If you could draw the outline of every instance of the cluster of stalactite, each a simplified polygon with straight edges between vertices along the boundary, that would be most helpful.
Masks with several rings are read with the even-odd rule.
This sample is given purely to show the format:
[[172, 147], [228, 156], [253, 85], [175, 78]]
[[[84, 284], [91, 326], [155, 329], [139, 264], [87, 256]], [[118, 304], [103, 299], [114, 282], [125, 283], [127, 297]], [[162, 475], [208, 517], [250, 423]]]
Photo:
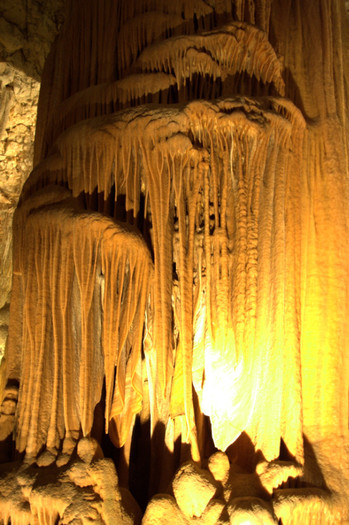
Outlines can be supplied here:
[[[20, 382], [15, 435], [17, 450], [35, 458], [45, 447], [54, 455], [70, 448], [75, 439], [95, 433], [97, 405], [103, 404], [104, 431], [116, 446], [130, 445], [135, 417], [140, 411], [154, 434], [158, 423], [164, 427], [163, 439], [172, 453], [178, 440], [190, 444], [190, 457], [198, 462], [206, 453], [208, 437], [204, 415], [209, 417], [214, 447], [225, 451], [244, 432], [266, 460], [272, 461], [280, 455], [280, 443], [299, 464], [304, 462], [303, 431], [324, 438], [334, 430], [345, 433], [348, 417], [348, 399], [335, 393], [347, 391], [349, 372], [345, 317], [347, 299], [346, 284], [349, 269], [343, 262], [349, 252], [346, 238], [347, 216], [346, 146], [343, 77], [333, 89], [328, 70], [323, 74], [330, 87], [318, 116], [309, 85], [300, 83], [302, 105], [287, 72], [267, 35], [271, 22], [276, 39], [284, 22], [279, 5], [291, 3], [278, 1], [272, 11], [270, 2], [182, 0], [172, 4], [158, 0], [100, 1], [68, 1], [66, 23], [47, 62], [40, 99], [34, 171], [25, 185], [15, 221], [14, 279], [10, 334], [6, 362], [8, 380]], [[323, 11], [338, 24], [338, 11], [322, 0]], [[280, 36], [279, 46], [287, 58], [296, 50], [296, 38], [283, 50]], [[336, 62], [330, 52], [327, 34], [328, 65], [333, 69]], [[341, 344], [341, 369], [335, 364]], [[326, 239], [328, 250], [319, 245]]]
[[139, 235], [120, 226], [110, 219], [97, 214], [87, 214], [71, 204], [63, 190], [64, 208], [60, 202], [45, 207], [44, 211], [29, 209], [18, 226], [16, 234], [16, 256], [14, 292], [21, 305], [21, 318], [17, 321], [21, 328], [18, 344], [22, 354], [9, 362], [10, 368], [19, 366], [26, 371], [20, 383], [16, 440], [19, 452], [24, 450], [35, 458], [44, 445], [53, 452], [60, 450], [61, 440], [77, 438], [81, 429], [84, 435], [89, 434], [93, 425], [94, 407], [100, 401], [104, 379], [106, 392], [105, 407], [106, 432], [112, 422], [112, 438], [119, 447], [124, 443], [132, 422], [132, 415], [140, 411], [141, 393], [140, 365], [145, 305], [152, 275], [152, 264], [148, 250]]
[[[278, 456], [280, 437], [285, 438], [292, 453], [301, 459], [300, 399], [296, 399], [296, 409], [281, 397], [275, 409], [280, 415], [272, 438], [257, 431], [261, 404], [271, 402], [262, 396], [262, 382], [275, 380], [259, 370], [266, 354], [288, 366], [283, 356], [283, 327], [286, 321], [295, 325], [292, 333], [297, 334], [297, 318], [285, 320], [281, 306], [285, 300], [285, 278], [292, 289], [295, 277], [291, 272], [285, 277], [285, 253], [292, 259], [294, 249], [286, 235], [293, 235], [292, 228], [285, 235], [285, 203], [291, 186], [297, 187], [300, 176], [298, 156], [287, 153], [290, 148], [299, 153], [302, 147], [304, 122], [296, 107], [277, 96], [256, 100], [246, 97], [231, 98], [237, 88], [233, 75], [244, 74], [281, 95], [284, 93], [282, 66], [262, 30], [242, 21], [232, 21], [215, 30], [214, 17], [220, 13], [232, 13], [221, 6], [214, 9], [201, 1], [202, 13], [195, 3], [180, 7], [148, 6], [149, 14], [137, 3], [126, 8], [107, 3], [95, 13], [92, 5], [81, 22], [80, 45], [66, 53], [71, 39], [64, 33], [47, 66], [46, 76], [62, 68], [62, 53], [69, 57], [61, 72], [61, 82], [41, 96], [41, 117], [36, 138], [37, 161], [44, 154], [24, 189], [23, 202], [33, 202], [33, 193], [46, 193], [48, 185], [67, 185], [74, 197], [98, 193], [95, 212], [105, 213], [112, 193], [115, 197], [114, 218], [118, 218], [118, 199], [125, 195], [125, 213], [131, 213], [136, 224], [141, 213], [152, 226], [147, 236], [155, 265], [146, 315], [145, 286], [140, 299], [139, 319], [147, 318], [145, 345], [153, 348], [147, 354], [153, 428], [159, 419], [178, 421], [174, 433], [192, 444], [192, 456], [198, 460], [205, 436], [197, 435], [191, 386], [194, 384], [200, 411], [210, 416], [216, 446], [226, 448], [244, 429], [256, 436], [255, 443], [270, 458]], [[26, 212], [26, 205], [17, 213], [20, 218], [24, 213], [26, 228], [36, 231], [24, 235], [25, 249], [20, 240], [18, 253], [58, 262], [43, 269], [36, 263], [41, 280], [49, 280], [51, 284], [36, 285], [38, 277], [29, 279], [36, 290], [79, 283], [80, 297], [67, 292], [74, 308], [81, 312], [76, 320], [68, 306], [64, 308], [79, 334], [73, 368], [80, 370], [78, 386], [75, 382], [62, 388], [52, 401], [56, 406], [73, 403], [74, 419], [60, 411], [61, 424], [56, 416], [33, 425], [29, 423], [25, 399], [40, 399], [42, 373], [32, 364], [36, 380], [30, 379], [31, 373], [20, 390], [18, 448], [37, 455], [46, 438], [30, 446], [29, 429], [35, 437], [39, 426], [47, 439], [47, 448], [58, 448], [65, 431], [76, 433], [81, 425], [84, 436], [93, 426], [93, 411], [101, 394], [103, 374], [106, 382], [106, 429], [108, 430], [116, 374], [116, 384], [129, 384], [135, 373], [135, 361], [128, 369], [115, 355], [119, 332], [108, 324], [108, 312], [102, 307], [101, 322], [91, 314], [102, 288], [108, 291], [109, 308], [116, 310], [114, 321], [127, 340], [131, 322], [128, 310], [121, 306], [114, 286], [104, 276], [102, 284], [96, 281], [98, 263], [93, 228], [84, 242], [85, 220], [75, 219], [72, 224], [80, 224], [73, 237], [64, 233], [64, 224], [70, 223], [71, 213], [62, 221], [56, 210], [56, 232], [51, 232], [56, 244], [49, 243], [52, 211]], [[53, 353], [59, 361], [48, 370], [60, 370], [60, 347], [71, 348], [66, 321], [53, 321], [47, 339], [40, 342], [42, 330], [20, 343], [33, 347], [25, 353], [30, 363], [38, 347], [47, 348], [50, 337], [58, 349]], [[166, 25], [166, 38], [160, 40], [147, 19], [160, 11]], [[212, 96], [230, 94], [218, 102], [196, 101], [205, 90], [205, 82], [221, 86]], [[83, 43], [88, 36], [96, 40], [88, 77], [86, 65], [88, 51]], [[110, 257], [114, 273], [120, 277], [125, 271], [125, 259]], [[217, 376], [230, 406], [218, 403], [215, 395]], [[299, 350], [296, 342], [292, 377], [299, 384]], [[53, 312], [63, 298], [49, 297], [44, 307]], [[123, 413], [130, 431], [137, 404]], [[85, 386], [89, 369], [94, 361], [95, 387]], [[60, 251], [61, 237], [82, 250], [78, 260], [74, 246]], [[169, 399], [165, 413], [158, 413], [157, 398]], [[118, 50], [118, 70], [112, 67], [113, 41]], [[299, 422], [290, 432], [286, 429], [292, 411]], [[42, 107], [53, 103], [59, 107], [53, 113], [45, 114]], [[92, 266], [87, 278], [79, 275], [79, 266]], [[255, 378], [248, 388], [242, 388], [241, 376]], [[139, 282], [128, 290], [131, 298], [141, 292]], [[121, 22], [105, 30], [106, 18]], [[72, 265], [66, 276], [59, 268], [63, 263]], [[131, 355], [139, 356], [140, 334]], [[98, 323], [103, 324], [104, 336], [100, 345]], [[18, 273], [27, 281], [29, 271], [25, 268]], [[253, 85], [246, 83], [246, 93], [253, 92]], [[53, 332], [56, 324], [64, 341]], [[124, 39], [132, 27], [134, 38]], [[184, 18], [180, 24], [172, 10]], [[105, 244], [103, 227], [98, 234]], [[113, 441], [123, 445], [125, 437]], [[273, 271], [280, 277], [273, 283]], [[272, 325], [268, 342], [265, 334]], [[23, 299], [33, 304], [29, 294]], [[28, 314], [26, 324], [34, 323]], [[23, 216], [17, 230], [22, 231]]]
[[[299, 297], [287, 293], [296, 288], [297, 277], [290, 267], [286, 273], [286, 261], [295, 257], [294, 199], [299, 191], [299, 157], [288, 150], [301, 151], [304, 129], [303, 119], [295, 107], [278, 99], [266, 98], [259, 101], [245, 99], [216, 102], [193, 102], [182, 108], [171, 107], [167, 111], [138, 107], [98, 120], [90, 120], [68, 129], [56, 143], [62, 169], [52, 162], [53, 171], [40, 176], [43, 181], [67, 183], [73, 194], [92, 193], [96, 188], [107, 196], [114, 186], [116, 198], [124, 192], [126, 209], [138, 216], [142, 192], [145, 200], [144, 212], [152, 217], [151, 242], [154, 255], [154, 277], [152, 289], [151, 323], [152, 343], [156, 353], [156, 368], [150, 380], [158, 385], [164, 397], [171, 383], [170, 417], [185, 416], [191, 443], [196, 443], [192, 395], [193, 368], [195, 372], [194, 384], [203, 412], [210, 416], [216, 446], [225, 449], [246, 429], [256, 436], [256, 444], [270, 460], [278, 455], [280, 438], [284, 438], [293, 455], [302, 458], [300, 400], [281, 396], [277, 403], [270, 398], [272, 392], [263, 392], [266, 379], [272, 385], [281, 380], [280, 389], [284, 390], [281, 369], [288, 368], [296, 384], [288, 387], [299, 391], [299, 364], [297, 304]], [[24, 235], [31, 248], [19, 249], [21, 253], [58, 261], [53, 248], [36, 248], [38, 241]], [[95, 275], [92, 269], [79, 300], [84, 313], [85, 296], [89, 298], [85, 315], [87, 320], [95, 285]], [[125, 373], [107, 348], [114, 344], [112, 332], [104, 350], [105, 375], [107, 379], [117, 363], [118, 374]], [[260, 419], [259, 403], [273, 404], [278, 414], [278, 423], [269, 421], [266, 414]], [[95, 255], [88, 243], [85, 262], [67, 255], [76, 267], [93, 265]], [[117, 295], [109, 279], [103, 281], [112, 309], [117, 303]], [[84, 259], [84, 234], [80, 233], [86, 226], [82, 220], [75, 237]], [[276, 375], [267, 367], [260, 373], [265, 356], [279, 363]], [[80, 405], [93, 408], [98, 400], [90, 398], [83, 389]], [[80, 324], [91, 331], [88, 341], [99, 336], [92, 321]], [[33, 229], [44, 247], [41, 229], [30, 220], [25, 227]], [[218, 376], [220, 383], [219, 394], [230, 400], [227, 407], [215, 397]], [[125, 266], [114, 256], [114, 272], [123, 275]], [[99, 349], [93, 343], [88, 360], [94, 362]], [[266, 434], [255, 431], [260, 424], [274, 428]], [[287, 423], [291, 417], [300, 422], [289, 431]], [[81, 426], [86, 434], [92, 427], [92, 413], [89, 422]], [[122, 328], [129, 315], [115, 317]], [[107, 406], [110, 402], [110, 381], [106, 380]], [[252, 378], [247, 390], [242, 377]], [[37, 214], [46, 229], [46, 222], [40, 210]], [[63, 222], [57, 218], [57, 228], [64, 231]], [[285, 323], [289, 327], [290, 337], [285, 339]], [[294, 349], [291, 359], [285, 345]], [[59, 235], [55, 233], [57, 248], [61, 243]], [[132, 289], [133, 294], [140, 291], [139, 284]], [[90, 239], [96, 232], [88, 227]], [[199, 450], [193, 450], [194, 457], [199, 458]], [[54, 337], [59, 349], [61, 343]], [[293, 199], [288, 203], [291, 191]], [[66, 286], [67, 277], [61, 283]]]

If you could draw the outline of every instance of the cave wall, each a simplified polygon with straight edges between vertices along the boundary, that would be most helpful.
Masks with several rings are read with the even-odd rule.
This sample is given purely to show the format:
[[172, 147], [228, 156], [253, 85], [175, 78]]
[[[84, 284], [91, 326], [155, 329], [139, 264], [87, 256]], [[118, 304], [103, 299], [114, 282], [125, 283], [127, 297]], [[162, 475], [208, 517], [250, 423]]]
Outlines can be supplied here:
[[9, 305], [12, 277], [12, 220], [22, 187], [33, 166], [33, 146], [35, 134], [37, 107], [40, 85], [40, 80], [46, 56], [63, 20], [63, 1], [48, 2], [30, 1], [4, 1], [0, 5], [0, 218], [0, 248], [1, 252], [0, 273], [0, 356], [4, 354], [8, 329]]

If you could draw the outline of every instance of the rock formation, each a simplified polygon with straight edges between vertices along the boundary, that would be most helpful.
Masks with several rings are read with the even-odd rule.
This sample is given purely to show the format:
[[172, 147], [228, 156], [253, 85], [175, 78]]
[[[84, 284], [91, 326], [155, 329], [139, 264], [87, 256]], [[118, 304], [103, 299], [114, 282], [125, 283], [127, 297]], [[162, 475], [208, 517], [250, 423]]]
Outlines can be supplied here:
[[0, 360], [3, 356], [8, 332], [8, 314], [12, 277], [12, 220], [23, 185], [33, 168], [33, 151], [40, 81], [44, 63], [62, 20], [63, 0], [3, 0], [0, 4], [0, 202], [0, 250], [1, 254], [0, 267]]
[[[347, 309], [348, 277], [347, 55], [347, 25], [344, 4], [338, 0], [303, 1], [181, 0], [171, 5], [163, 0], [68, 0], [65, 23], [45, 65], [40, 96], [33, 171], [24, 187], [14, 221], [14, 265], [9, 337], [3, 369], [4, 383], [0, 433], [6, 458], [15, 462], [5, 468], [0, 493], [0, 511], [5, 522], [68, 523], [90, 520], [102, 523], [137, 523], [138, 509], [127, 491], [131, 512], [120, 503], [122, 487], [128, 485], [143, 507], [154, 493], [142, 523], [278, 523], [337, 523], [347, 517], [348, 414], [349, 361]], [[67, 518], [66, 513], [77, 489], [81, 498]], [[37, 495], [36, 475], [43, 492]]]

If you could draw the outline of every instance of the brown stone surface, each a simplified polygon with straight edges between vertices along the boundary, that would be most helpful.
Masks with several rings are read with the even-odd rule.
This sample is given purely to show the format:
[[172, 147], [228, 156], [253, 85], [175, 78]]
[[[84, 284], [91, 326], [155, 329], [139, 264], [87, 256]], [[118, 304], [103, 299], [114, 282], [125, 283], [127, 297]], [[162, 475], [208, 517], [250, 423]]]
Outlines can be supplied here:
[[183, 514], [190, 518], [195, 517], [201, 517], [208, 504], [215, 494], [217, 488], [211, 475], [206, 471], [199, 469], [192, 461], [183, 465], [177, 472], [172, 484], [174, 493], [177, 503]]
[[9, 63], [29, 76], [34, 78], [38, 81], [40, 80], [45, 60], [51, 45], [63, 21], [64, 5], [64, 0], [0, 0], [0, 61]]
[[[152, 494], [170, 492], [151, 499], [144, 522], [237, 523], [335, 523], [348, 518], [348, 482], [349, 297], [348, 54], [348, 26], [344, 1], [258, 0], [180, 0], [172, 4], [164, 0], [73, 0], [68, 3], [67, 19], [48, 59], [43, 78], [35, 140], [35, 167], [25, 186], [14, 220], [14, 263], [10, 326], [3, 378], [7, 381], [0, 412], [1, 455], [9, 460], [24, 457], [23, 463], [6, 465], [0, 475], [0, 509], [3, 521], [28, 521], [40, 509], [39, 524], [60, 519], [65, 523], [87, 520], [131, 523], [139, 519], [124, 509], [120, 485], [133, 487], [145, 505]], [[21, 155], [24, 126], [8, 124], [17, 99], [25, 114], [32, 84], [16, 77], [20, 70], [31, 80], [40, 66], [36, 41], [51, 26], [37, 21], [37, 32], [28, 43], [21, 35], [32, 31], [19, 6], [15, 15], [10, 8], [1, 19], [3, 52], [9, 57], [3, 69], [0, 121], [4, 139], [2, 154], [17, 173], [12, 177], [18, 189], [25, 178]], [[3, 205], [13, 210], [15, 203], [8, 185], [1, 193]], [[2, 272], [3, 304], [7, 301], [10, 280]], [[6, 335], [6, 310], [0, 310], [2, 346]], [[20, 61], [20, 57], [32, 57], [32, 70]], [[3, 260], [11, 253], [6, 239]]]
[[[12, 219], [24, 181], [26, 180], [33, 166], [33, 145], [35, 133], [36, 117], [41, 74], [46, 56], [63, 20], [64, 0], [51, 0], [47, 1], [33, 0], [0, 0], [0, 7], [0, 254], [0, 310], [9, 300], [12, 277]], [[0, 357], [3, 352], [1, 342]]]

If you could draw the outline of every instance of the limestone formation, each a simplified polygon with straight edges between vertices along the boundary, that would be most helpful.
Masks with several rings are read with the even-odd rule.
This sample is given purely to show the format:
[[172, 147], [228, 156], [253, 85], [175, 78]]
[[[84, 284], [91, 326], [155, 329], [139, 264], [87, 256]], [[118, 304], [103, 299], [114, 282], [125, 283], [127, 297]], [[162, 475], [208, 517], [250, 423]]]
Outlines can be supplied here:
[[[44, 525], [57, 523], [66, 525], [76, 523], [90, 523], [131, 525], [140, 523], [140, 510], [130, 493], [124, 489], [122, 494], [119, 487], [117, 475], [112, 460], [104, 458], [94, 458], [83, 453], [83, 462], [77, 456], [65, 467], [57, 469], [55, 465], [40, 465], [38, 460], [37, 465], [15, 464], [0, 481], [0, 519], [5, 525], [9, 523], [25, 525], [35, 523], [39, 525]], [[85, 438], [82, 443], [78, 442], [78, 455], [80, 449], [86, 450], [96, 448], [94, 443]]]
[[13, 462], [3, 472], [4, 521], [29, 523], [33, 515], [43, 522], [73, 522], [130, 523], [140, 521], [127, 485], [145, 509], [143, 524], [279, 523], [334, 523], [349, 518], [345, 503], [348, 493], [344, 464], [348, 464], [348, 398], [349, 378], [348, 297], [349, 271], [347, 129], [347, 20], [341, 0], [309, 2], [285, 0], [177, 0], [67, 0], [64, 25], [48, 57], [42, 79], [32, 172], [23, 189], [14, 220], [13, 285], [0, 424], [5, 456]]
[[[180, 509], [188, 517], [201, 517], [205, 509], [210, 501], [216, 493], [216, 487], [213, 479], [211, 479], [208, 473], [199, 469], [193, 462], [188, 462], [181, 466], [174, 479], [172, 485], [175, 498]], [[190, 498], [188, 498], [188, 494], [190, 494]]]
[[[302, 476], [301, 470], [293, 462], [273, 463], [269, 466], [269, 493], [263, 488], [263, 478], [267, 465], [259, 464], [254, 472], [249, 472], [235, 464], [230, 465], [228, 457], [222, 452], [211, 455], [209, 465], [229, 466], [221, 483], [212, 483], [208, 470], [200, 469], [192, 462], [185, 463], [176, 473], [172, 484], [174, 497], [170, 495], [157, 495], [150, 501], [141, 525], [161, 523], [165, 525], [175, 523], [206, 525], [227, 524], [236, 525], [248, 523], [259, 525], [276, 524], [281, 520], [286, 524], [307, 523], [323, 523], [327, 525], [335, 524], [340, 517], [328, 492], [320, 488], [277, 489], [288, 476]], [[279, 476], [282, 470], [284, 479]]]
[[[10, 297], [12, 278], [12, 224], [13, 216], [24, 183], [33, 168], [33, 151], [40, 80], [44, 63], [52, 43], [63, 20], [63, 0], [0, 0], [0, 7], [0, 250], [1, 254], [0, 265], [0, 307], [7, 311]], [[8, 324], [1, 324], [0, 333], [0, 360], [3, 356], [8, 332]]]
[[[33, 147], [35, 131], [36, 115], [39, 91], [39, 82], [16, 69], [11, 65], [1, 61], [0, 66], [0, 220], [0, 244], [2, 256], [0, 267], [0, 309], [8, 303], [11, 289], [12, 273], [12, 225], [13, 215], [24, 183], [32, 169]], [[0, 352], [1, 358], [4, 353], [4, 346], [7, 335], [7, 324], [3, 324], [4, 330]], [[3, 312], [9, 308], [7, 304]]]

